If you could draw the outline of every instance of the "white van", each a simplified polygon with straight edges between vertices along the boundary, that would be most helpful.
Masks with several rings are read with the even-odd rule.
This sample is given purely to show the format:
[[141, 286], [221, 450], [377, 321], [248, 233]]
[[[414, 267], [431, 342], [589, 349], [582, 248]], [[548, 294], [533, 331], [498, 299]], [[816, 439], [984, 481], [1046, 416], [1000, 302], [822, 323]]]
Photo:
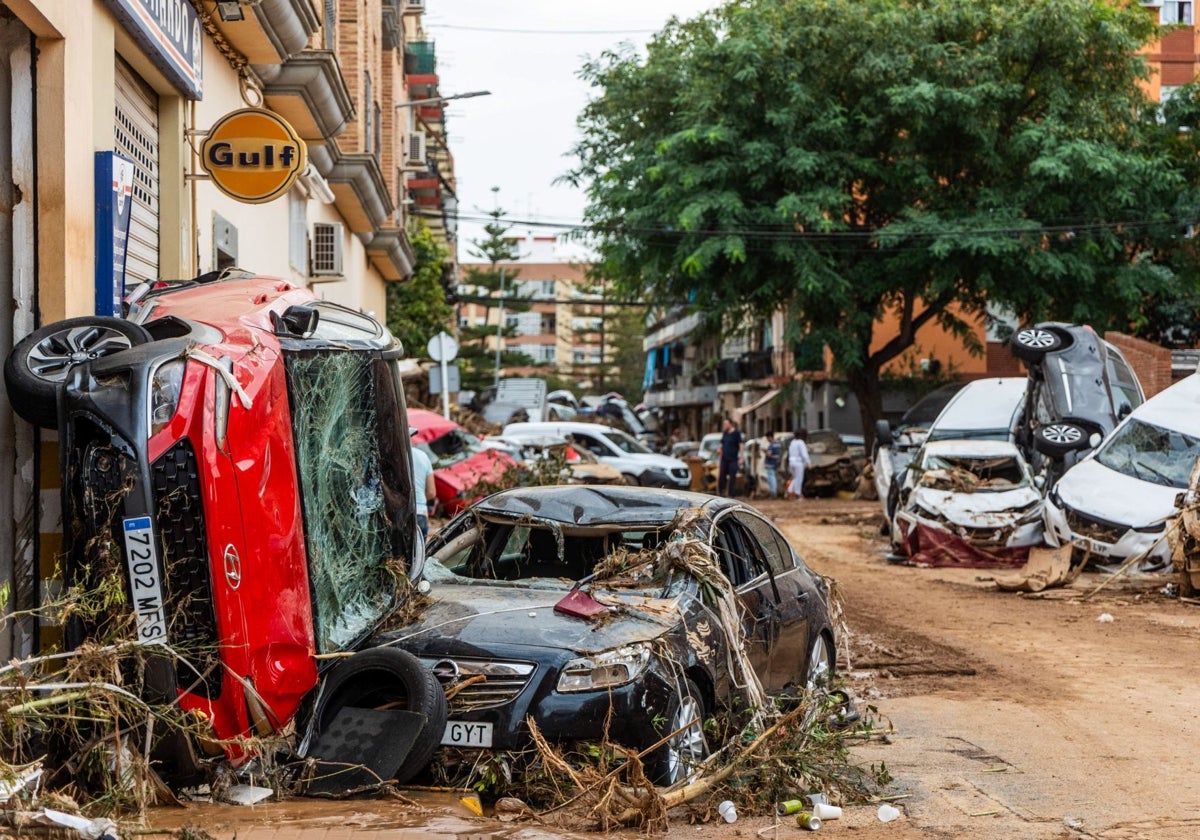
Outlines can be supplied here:
[[553, 434], [571, 438], [575, 443], [591, 452], [602, 462], [618, 469], [629, 484], [680, 489], [688, 489], [690, 485], [689, 467], [679, 459], [655, 453], [626, 432], [597, 423], [561, 422], [522, 422], [505, 425], [503, 435], [525, 435], [534, 433]]
[[1075, 541], [1094, 556], [1119, 564], [1138, 554], [1145, 555], [1136, 565], [1142, 572], [1166, 567], [1171, 561], [1171, 550], [1165, 535], [1169, 524], [1177, 514], [1176, 498], [1187, 490], [1190, 474], [1200, 453], [1200, 374], [1192, 374], [1133, 409], [1096, 450], [1062, 476], [1048, 494], [1044, 511], [1046, 540], [1055, 547]]

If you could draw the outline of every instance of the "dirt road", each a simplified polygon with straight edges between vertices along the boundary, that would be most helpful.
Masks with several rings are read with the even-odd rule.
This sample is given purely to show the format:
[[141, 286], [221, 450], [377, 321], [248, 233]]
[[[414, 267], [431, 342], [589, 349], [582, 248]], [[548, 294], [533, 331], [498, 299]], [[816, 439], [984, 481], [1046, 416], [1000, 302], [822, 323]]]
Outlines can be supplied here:
[[[877, 820], [875, 807], [848, 807], [841, 820], [826, 822], [821, 835], [878, 838], [1149, 838], [1200, 838], [1200, 793], [1195, 782], [1194, 737], [1200, 733], [1200, 679], [1195, 662], [1200, 653], [1200, 608], [1159, 595], [1164, 578], [1112, 587], [1085, 601], [1082, 596], [1103, 578], [1089, 573], [1071, 588], [1043, 598], [1001, 593], [983, 579], [989, 571], [916, 569], [886, 563], [875, 503], [810, 500], [762, 504], [814, 568], [835, 578], [845, 602], [850, 633], [850, 685], [855, 695], [876, 706], [895, 729], [887, 739], [855, 750], [865, 763], [887, 762], [903, 817], [885, 825]], [[153, 825], [202, 824], [217, 837], [397, 836], [398, 829], [475, 838], [548, 836], [544, 829], [469, 818], [443, 801], [418, 814], [399, 814], [391, 803], [283, 803], [253, 810], [214, 806], [152, 817]], [[772, 832], [773, 819], [763, 817], [696, 828], [677, 820], [670, 836], [719, 840], [794, 837], [803, 833], [788, 821]]]

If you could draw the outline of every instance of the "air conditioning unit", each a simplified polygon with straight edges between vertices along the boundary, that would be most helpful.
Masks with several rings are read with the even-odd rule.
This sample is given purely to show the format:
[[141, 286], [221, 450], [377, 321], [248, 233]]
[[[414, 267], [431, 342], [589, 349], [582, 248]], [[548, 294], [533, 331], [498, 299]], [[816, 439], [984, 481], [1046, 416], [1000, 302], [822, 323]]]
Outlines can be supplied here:
[[1139, 0], [1139, 5], [1146, 7], [1160, 8], [1163, 4], [1163, 0]]
[[404, 12], [416, 13], [425, 11], [425, 0], [405, 0], [404, 7]]
[[311, 276], [316, 277], [341, 277], [343, 273], [343, 234], [344, 226], [340, 223], [319, 223], [314, 223], [311, 244]]
[[405, 169], [412, 171], [420, 171], [427, 168], [427, 137], [425, 131], [414, 130], [409, 133], [406, 152]]

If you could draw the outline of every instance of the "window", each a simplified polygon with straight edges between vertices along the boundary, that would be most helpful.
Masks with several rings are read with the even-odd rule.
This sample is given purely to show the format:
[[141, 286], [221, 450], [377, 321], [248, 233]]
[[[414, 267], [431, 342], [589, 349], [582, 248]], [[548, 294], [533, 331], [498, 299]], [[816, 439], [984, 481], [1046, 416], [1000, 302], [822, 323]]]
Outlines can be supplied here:
[[1160, 21], [1161, 25], [1193, 24], [1193, 0], [1164, 0], [1160, 14]]
[[542, 318], [541, 313], [533, 312], [525, 312], [510, 316], [506, 319], [509, 326], [515, 326], [517, 335], [523, 336], [541, 334]]
[[555, 299], [556, 280], [522, 280], [518, 282], [521, 296], [526, 297], [531, 297], [535, 299]]
[[602, 318], [598, 317], [572, 317], [572, 329], [578, 331], [599, 331], [602, 323]]
[[778, 575], [795, 567], [791, 548], [783, 537], [767, 522], [757, 517], [743, 514], [739, 512], [734, 515], [740, 523], [749, 530], [757, 542], [773, 574]]
[[336, 15], [336, 6], [337, 0], [325, 0], [324, 13], [324, 46], [326, 50], [334, 50], [336, 45], [335, 33], [337, 16]]
[[294, 189], [289, 192], [289, 263], [292, 269], [301, 274], [308, 274], [308, 261], [307, 246], [308, 238], [307, 215], [307, 199], [298, 189]]
[[375, 138], [376, 130], [375, 121], [377, 113], [377, 109], [372, 108], [373, 98], [373, 85], [370, 73], [366, 71], [365, 76], [364, 104], [365, 122], [364, 136], [365, 152], [378, 155], [378, 149], [375, 145]]

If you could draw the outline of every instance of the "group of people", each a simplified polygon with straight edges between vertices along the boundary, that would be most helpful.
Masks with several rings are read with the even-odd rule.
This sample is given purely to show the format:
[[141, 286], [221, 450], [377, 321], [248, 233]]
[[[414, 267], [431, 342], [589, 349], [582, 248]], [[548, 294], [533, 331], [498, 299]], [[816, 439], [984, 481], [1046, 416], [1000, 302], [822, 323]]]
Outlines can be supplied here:
[[[736, 479], [743, 452], [743, 437], [735, 422], [728, 418], [723, 421], [720, 449], [717, 494], [733, 498], [736, 488]], [[787, 451], [788, 464], [791, 478], [786, 489], [787, 499], [803, 499], [803, 487], [805, 471], [810, 462], [810, 458], [806, 443], [808, 431], [798, 427]], [[775, 438], [774, 431], [766, 434], [766, 446], [764, 454], [764, 470], [767, 480], [769, 497], [778, 498], [778, 485], [777, 472], [781, 462], [782, 446]]]

